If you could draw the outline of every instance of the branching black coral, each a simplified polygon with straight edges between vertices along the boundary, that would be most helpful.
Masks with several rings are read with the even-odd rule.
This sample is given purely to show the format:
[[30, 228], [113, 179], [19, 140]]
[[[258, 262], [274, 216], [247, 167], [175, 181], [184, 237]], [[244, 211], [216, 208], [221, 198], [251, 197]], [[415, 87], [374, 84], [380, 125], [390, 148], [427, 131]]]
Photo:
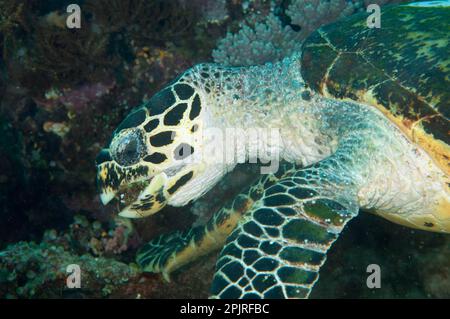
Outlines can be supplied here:
[[129, 31], [133, 38], [137, 40], [167, 40], [181, 35], [188, 31], [195, 21], [195, 10], [191, 7], [185, 7], [175, 0], [171, 1], [157, 0], [148, 1], [144, 0], [88, 0], [85, 6], [87, 10], [92, 16], [92, 22], [106, 32]]
[[109, 36], [93, 32], [86, 28], [77, 29], [71, 30], [63, 29], [53, 26], [44, 25], [36, 30], [34, 52], [30, 57], [34, 68], [48, 73], [53, 80], [65, 82], [75, 82], [85, 80], [88, 75], [96, 71], [103, 66], [113, 63], [112, 59], [106, 59]]

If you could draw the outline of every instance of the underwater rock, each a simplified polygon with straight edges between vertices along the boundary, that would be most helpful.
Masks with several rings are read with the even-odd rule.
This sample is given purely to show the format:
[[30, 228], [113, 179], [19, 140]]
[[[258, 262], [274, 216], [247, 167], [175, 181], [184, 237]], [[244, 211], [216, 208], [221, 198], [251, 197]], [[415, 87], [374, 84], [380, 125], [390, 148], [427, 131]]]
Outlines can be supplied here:
[[109, 81], [80, 85], [82, 86], [59, 90], [55, 88], [51, 89], [45, 93], [45, 99], [41, 99], [36, 97], [34, 99], [38, 105], [42, 106], [51, 111], [56, 108], [61, 104], [67, 107], [68, 110], [77, 113], [81, 113], [87, 110], [86, 108], [97, 102], [105, 95], [109, 93], [116, 85], [114, 80], [109, 80]]
[[[106, 297], [138, 275], [138, 271], [134, 268], [113, 259], [109, 259], [94, 257], [88, 254], [76, 255], [59, 246], [44, 243], [38, 244], [31, 242], [21, 242], [9, 246], [4, 250], [0, 252], [0, 298], [57, 298], [61, 297], [72, 298], [95, 298]], [[81, 272], [81, 289], [69, 289], [66, 285], [66, 280], [68, 276], [67, 267], [74, 264], [80, 266]]]

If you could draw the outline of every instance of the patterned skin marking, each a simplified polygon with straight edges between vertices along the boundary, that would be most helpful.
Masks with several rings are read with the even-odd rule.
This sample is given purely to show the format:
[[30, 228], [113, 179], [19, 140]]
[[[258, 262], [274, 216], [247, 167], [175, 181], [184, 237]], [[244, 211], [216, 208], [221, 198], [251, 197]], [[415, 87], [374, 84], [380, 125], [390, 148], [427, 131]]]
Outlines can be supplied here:
[[174, 131], [163, 131], [165, 132], [157, 133], [157, 134], [150, 137], [150, 144], [155, 147], [159, 147], [168, 145], [172, 144], [173, 140], [174, 140], [173, 137], [175, 133]]
[[183, 143], [176, 147], [176, 148], [174, 151], [174, 155], [175, 159], [180, 160], [184, 159], [194, 153], [194, 148], [188, 144], [187, 143]]
[[188, 107], [188, 103], [182, 103], [178, 104], [168, 112], [166, 114], [164, 117], [164, 125], [176, 126], [177, 125], [182, 121], [184, 114]]
[[176, 99], [172, 91], [171, 87], [168, 87], [158, 93], [151, 98], [145, 105], [149, 111], [151, 116], [153, 116], [158, 115], [162, 113], [169, 107], [173, 105], [176, 101]]
[[149, 133], [158, 127], [159, 123], [159, 120], [157, 119], [155, 119], [150, 121], [144, 126], [144, 130], [148, 133]]
[[193, 88], [191, 86], [184, 84], [176, 84], [174, 87], [174, 89], [177, 95], [180, 99], [185, 100], [189, 99], [195, 92]]
[[134, 112], [133, 112], [129, 115], [120, 123], [115, 132], [115, 134], [116, 134], [121, 131], [128, 128], [133, 128], [138, 126], [144, 122], [146, 120], [147, 112], [145, 109], [141, 108]]
[[[246, 213], [254, 201], [251, 197], [243, 194], [259, 194], [260, 197], [265, 184], [271, 178], [270, 184], [273, 185], [277, 179], [273, 177], [265, 176], [241, 195], [236, 198], [212, 216], [205, 226], [200, 226], [183, 231], [163, 235], [151, 241], [142, 247], [137, 255], [137, 261], [144, 271], [158, 273], [162, 273], [167, 280], [169, 277], [170, 273], [180, 268], [190, 262], [207, 254], [223, 247], [226, 239], [236, 226], [242, 215]], [[292, 167], [287, 165], [281, 168], [279, 172], [285, 172]]]
[[[327, 251], [347, 222], [357, 214], [357, 205], [349, 205], [353, 208], [346, 208], [340, 203], [324, 197], [312, 182], [318, 181], [311, 177], [316, 176], [313, 172], [321, 167], [312, 168], [299, 172], [295, 165], [284, 165], [278, 178], [274, 176], [265, 176], [237, 198], [214, 215], [207, 225], [169, 235], [163, 235], [144, 246], [138, 254], [137, 261], [145, 271], [160, 273], [167, 279], [170, 273], [192, 261], [222, 247], [221, 257], [217, 261], [217, 269], [211, 290], [212, 296], [220, 298], [303, 298], [307, 297], [318, 278], [318, 271], [325, 261]], [[289, 202], [281, 202], [288, 197], [280, 197], [279, 205], [275, 207], [264, 206], [265, 198], [287, 193], [299, 196], [290, 195], [294, 203], [294, 213], [282, 209], [283, 205], [292, 206]], [[269, 231], [274, 227], [281, 230], [278, 232]], [[306, 180], [306, 184], [297, 184], [301, 180]]]
[[[348, 189], [342, 194], [335, 192], [332, 197], [327, 187], [327, 179], [335, 184], [347, 183], [344, 173], [338, 167], [330, 168], [328, 164], [323, 162], [304, 169], [291, 169], [274, 185], [267, 188], [261, 198], [256, 201], [229, 237], [217, 262], [217, 270], [214, 277], [211, 291], [213, 298], [307, 298], [318, 277], [318, 271], [325, 261], [327, 252], [348, 221], [358, 214], [357, 196]], [[268, 197], [276, 197], [279, 202], [277, 206], [267, 206]], [[279, 232], [270, 231], [275, 227]], [[287, 210], [282, 207], [293, 207]]]
[[194, 98], [191, 110], [189, 114], [190, 121], [196, 118], [200, 113], [201, 109], [201, 104], [200, 99], [198, 95], [197, 94]]
[[206, 225], [190, 229], [186, 231], [163, 235], [143, 246], [137, 254], [137, 261], [144, 271], [158, 273], [162, 273], [165, 279], [169, 280], [169, 274], [176, 270], [198, 258], [206, 255], [221, 248], [228, 236], [235, 227], [238, 221], [250, 205], [251, 200], [248, 200], [245, 204], [238, 207], [233, 203], [229, 207], [225, 207], [215, 214]]
[[189, 172], [178, 179], [173, 186], [168, 189], [168, 193], [171, 194], [175, 193], [178, 189], [187, 183], [193, 176], [193, 172]]
[[166, 155], [165, 154], [156, 152], [152, 154], [145, 157], [144, 160], [144, 161], [149, 162], [155, 164], [159, 164], [163, 162], [167, 159]]
[[[121, 198], [127, 198], [126, 206], [121, 213], [133, 218], [146, 216], [161, 208], [175, 196], [177, 191], [183, 188], [195, 174], [195, 170], [203, 170], [201, 163], [197, 168], [187, 167], [182, 163], [183, 159], [193, 154], [197, 141], [190, 145], [182, 142], [183, 136], [194, 135], [194, 140], [200, 140], [199, 135], [202, 122], [200, 118], [201, 112], [201, 100], [199, 95], [192, 85], [184, 82], [189, 82], [185, 79], [191, 77], [190, 72], [186, 72], [167, 87], [155, 95], [141, 107], [134, 111], [118, 126], [108, 147], [100, 152], [96, 160], [98, 186], [101, 192], [101, 201], [106, 204], [121, 193]], [[164, 180], [165, 185], [153, 189], [156, 193], [143, 199], [143, 192], [148, 189], [155, 179], [155, 175], [161, 177], [157, 180]], [[136, 189], [140, 189], [142, 194], [136, 194]]]

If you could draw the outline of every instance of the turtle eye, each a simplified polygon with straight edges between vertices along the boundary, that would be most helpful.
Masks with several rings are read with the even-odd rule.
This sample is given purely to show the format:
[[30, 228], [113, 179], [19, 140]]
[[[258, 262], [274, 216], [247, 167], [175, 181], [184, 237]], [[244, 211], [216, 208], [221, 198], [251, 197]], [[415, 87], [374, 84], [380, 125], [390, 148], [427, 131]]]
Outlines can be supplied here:
[[142, 134], [138, 131], [133, 131], [119, 138], [115, 141], [113, 141], [112, 154], [113, 159], [119, 164], [123, 166], [127, 166], [135, 164], [141, 159], [145, 151], [145, 147], [142, 138]]

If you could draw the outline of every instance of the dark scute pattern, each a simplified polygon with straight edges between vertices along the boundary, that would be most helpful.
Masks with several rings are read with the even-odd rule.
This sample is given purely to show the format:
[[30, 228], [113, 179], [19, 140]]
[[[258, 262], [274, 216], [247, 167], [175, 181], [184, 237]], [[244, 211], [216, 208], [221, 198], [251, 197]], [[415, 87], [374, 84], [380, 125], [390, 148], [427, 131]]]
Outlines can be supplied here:
[[278, 193], [284, 193], [286, 190], [283, 186], [279, 184], [275, 184], [275, 185], [266, 190], [265, 195], [267, 196], [272, 195]]
[[279, 207], [281, 208], [277, 208], [277, 211], [281, 213], [282, 215], [287, 216], [295, 216], [297, 213], [293, 208], [289, 207]]
[[231, 245], [227, 245], [224, 249], [222, 254], [240, 259], [241, 259], [243, 251], [240, 248], [233, 244], [229, 244]]
[[254, 222], [252, 220], [244, 225], [244, 231], [254, 236], [255, 237], [260, 237], [263, 233], [262, 229]]
[[242, 235], [238, 237], [238, 241], [239, 245], [246, 248], [257, 247], [258, 245], [258, 241], [246, 235]]
[[262, 209], [258, 209], [254, 214], [254, 218], [260, 223], [264, 225], [268, 225], [277, 226], [282, 224], [284, 220], [277, 212], [271, 209], [267, 209], [263, 208]]
[[191, 110], [189, 116], [190, 120], [192, 120], [196, 118], [200, 113], [201, 109], [201, 102], [198, 94], [196, 94], [194, 98], [191, 106]]
[[321, 244], [327, 244], [335, 239], [335, 235], [328, 232], [326, 228], [320, 226], [310, 221], [301, 219], [292, 220], [284, 226], [282, 231], [284, 237], [294, 240], [298, 242], [311, 241]]
[[296, 263], [306, 263], [314, 265], [319, 265], [323, 258], [324, 258], [324, 254], [315, 251], [293, 246], [294, 247], [284, 247], [280, 255], [284, 260], [290, 261]]
[[281, 268], [277, 271], [277, 273], [281, 280], [285, 283], [290, 283], [297, 284], [295, 283], [306, 284], [304, 283], [309, 284], [313, 283], [317, 276], [317, 273], [308, 271], [300, 268], [286, 266]]
[[273, 271], [274, 269], [278, 267], [279, 264], [277, 260], [270, 258], [265, 257], [260, 259], [256, 262], [254, 263], [253, 268], [259, 272]]
[[221, 297], [221, 298], [226, 299], [236, 299], [240, 298], [241, 294], [241, 290], [235, 286], [231, 286], [226, 289], [226, 290], [222, 292]]
[[247, 278], [243, 277], [239, 280], [238, 285], [241, 287], [245, 287], [249, 282], [249, 280]]
[[299, 199], [303, 199], [310, 198], [316, 196], [317, 196], [317, 192], [313, 190], [308, 188], [296, 187], [295, 188], [291, 188], [288, 192], [292, 195]]
[[280, 244], [274, 241], [265, 241], [261, 243], [260, 248], [263, 252], [269, 255], [274, 255], [278, 253], [282, 247]]
[[164, 119], [164, 124], [167, 125], [175, 126], [179, 124], [180, 123], [187, 108], [187, 104], [185, 103], [181, 103], [179, 104], [178, 104], [168, 112], [165, 114]]
[[259, 274], [253, 279], [252, 284], [253, 286], [257, 291], [262, 293], [269, 288], [275, 285], [277, 282], [273, 275], [269, 274]]
[[133, 112], [126, 117], [119, 125], [116, 130], [114, 134], [116, 134], [121, 131], [128, 128], [133, 128], [138, 126], [144, 122], [146, 118], [146, 112], [143, 108]]
[[176, 84], [174, 87], [176, 93], [181, 100], [186, 100], [190, 98], [194, 93], [194, 89], [190, 86], [186, 84]]
[[321, 93], [321, 83], [329, 67], [336, 57], [338, 53], [328, 46], [309, 46], [308, 40], [314, 43], [319, 43], [326, 44], [325, 40], [321, 38], [318, 32], [314, 32], [310, 37], [305, 43], [303, 47], [302, 54], [302, 67], [301, 69], [303, 77], [308, 85], [314, 90]]
[[219, 269], [223, 267], [225, 265], [230, 262], [231, 258], [227, 257], [223, 258], [222, 258], [217, 261], [216, 266]]
[[255, 277], [256, 275], [256, 271], [255, 273], [252, 269], [248, 268], [247, 267], [245, 274], [246, 272], [246, 276], [251, 279]]
[[281, 287], [282, 286], [275, 286], [264, 293], [264, 298], [267, 299], [280, 299], [285, 298], [284, 295], [283, 291]]
[[159, 124], [159, 120], [158, 119], [154, 119], [150, 121], [146, 124], [145, 123], [144, 129], [146, 132], [150, 132], [156, 128]]
[[265, 206], [271, 207], [276, 206], [284, 206], [291, 205], [295, 203], [295, 200], [291, 197], [287, 195], [283, 194], [279, 194], [277, 195], [273, 195], [265, 198], [264, 201]]
[[242, 277], [244, 273], [244, 269], [240, 263], [236, 261], [232, 261], [226, 265], [222, 268], [223, 273], [233, 282], [236, 282]]
[[[436, 123], [427, 126], [426, 132], [448, 145], [450, 138], [448, 132], [450, 111], [450, 70], [448, 66], [450, 62], [450, 29], [448, 21], [450, 20], [450, 7], [421, 7], [395, 6], [383, 8], [382, 29], [367, 29], [366, 24], [366, 14], [357, 14], [347, 19], [343, 19], [334, 24], [328, 25], [313, 33], [304, 43], [302, 53], [302, 74], [307, 84], [317, 91], [321, 91], [322, 84], [326, 84], [330, 94], [339, 98], [349, 98], [364, 101], [363, 93], [373, 88], [372, 94], [380, 105], [397, 117], [402, 119], [402, 125], [409, 129], [419, 120], [441, 118], [440, 124]], [[324, 76], [329, 69], [328, 77]]]
[[145, 157], [144, 160], [144, 161], [149, 162], [155, 164], [159, 164], [163, 162], [167, 159], [166, 155], [165, 155], [161, 153], [156, 152], [152, 154]]
[[193, 176], [193, 172], [192, 171], [188, 173], [179, 178], [176, 182], [172, 187], [168, 189], [168, 193], [170, 194], [172, 194], [175, 192], [181, 187], [187, 183], [192, 177]]
[[280, 232], [279, 228], [275, 227], [266, 227], [265, 230], [268, 235], [274, 238], [279, 237], [280, 233]]
[[450, 145], [450, 122], [446, 119], [441, 116], [434, 116], [436, 117], [427, 118], [422, 121], [422, 126], [425, 132], [432, 135], [435, 139], [439, 139], [448, 145]]
[[288, 285], [286, 288], [287, 296], [290, 298], [304, 298], [308, 295], [309, 291], [310, 290], [301, 287]]
[[244, 252], [244, 256], [243, 260], [246, 265], [250, 265], [254, 263], [257, 259], [261, 257], [261, 255], [257, 250], [251, 249], [249, 250], [245, 250]]
[[150, 137], [150, 142], [152, 146], [159, 147], [171, 144], [173, 141], [173, 137], [174, 139], [175, 132], [171, 131], [165, 131], [156, 134]]
[[158, 115], [162, 113], [169, 107], [173, 105], [176, 101], [175, 97], [170, 87], [168, 87], [159, 92], [152, 97], [145, 105], [149, 111], [150, 115], [151, 116]]
[[213, 281], [211, 287], [211, 293], [214, 294], [219, 294], [222, 290], [224, 286], [225, 288], [228, 284], [228, 281], [226, 280], [221, 276], [216, 276]]

